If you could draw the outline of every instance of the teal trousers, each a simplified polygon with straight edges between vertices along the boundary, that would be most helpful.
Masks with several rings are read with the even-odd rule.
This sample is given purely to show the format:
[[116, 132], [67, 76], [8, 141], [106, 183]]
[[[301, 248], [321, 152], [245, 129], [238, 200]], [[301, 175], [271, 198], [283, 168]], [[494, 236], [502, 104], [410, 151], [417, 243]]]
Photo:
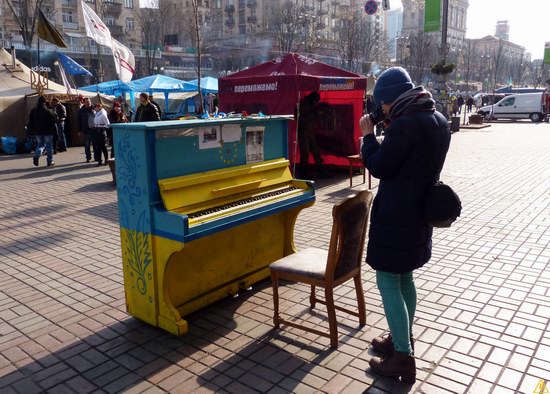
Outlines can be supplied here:
[[381, 271], [376, 271], [376, 275], [377, 285], [380, 292], [386, 317], [395, 349], [401, 353], [412, 354], [410, 339], [412, 335], [412, 328], [416, 307], [417, 298], [415, 285], [412, 272], [402, 274], [398, 274]]

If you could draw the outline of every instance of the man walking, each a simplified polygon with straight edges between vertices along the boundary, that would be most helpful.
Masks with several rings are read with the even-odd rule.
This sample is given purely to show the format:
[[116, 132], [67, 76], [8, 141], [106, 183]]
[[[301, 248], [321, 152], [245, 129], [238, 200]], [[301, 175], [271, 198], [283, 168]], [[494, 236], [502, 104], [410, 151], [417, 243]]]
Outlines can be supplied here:
[[[89, 98], [84, 98], [83, 102], [83, 106], [79, 109], [78, 114], [78, 120], [79, 128], [83, 134], [84, 138], [85, 152], [86, 159], [86, 163], [90, 163], [91, 159], [91, 155], [92, 135], [95, 127], [94, 122], [95, 114], [91, 105], [91, 102]], [[96, 155], [96, 152], [94, 152], [94, 159]]]
[[56, 124], [57, 118], [53, 110], [48, 109], [46, 105], [46, 100], [44, 96], [40, 96], [36, 107], [31, 110], [27, 124], [28, 130], [35, 135], [37, 142], [37, 146], [34, 153], [33, 162], [35, 166], [39, 166], [39, 159], [45, 148], [47, 155], [47, 166], [51, 166], [54, 165], [53, 156], [53, 137], [56, 130]]
[[66, 137], [64, 131], [65, 121], [67, 114], [66, 107], [61, 103], [57, 97], [53, 97], [52, 102], [53, 108], [57, 116], [58, 120], [56, 124], [58, 140], [58, 147], [57, 152], [63, 152], [67, 150]]

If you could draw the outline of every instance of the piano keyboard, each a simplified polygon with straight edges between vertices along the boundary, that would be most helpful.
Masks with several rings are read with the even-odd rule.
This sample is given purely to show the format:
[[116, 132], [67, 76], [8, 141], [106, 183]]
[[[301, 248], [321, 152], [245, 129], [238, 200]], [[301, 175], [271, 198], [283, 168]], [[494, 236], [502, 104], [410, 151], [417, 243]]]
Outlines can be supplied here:
[[190, 213], [187, 214], [190, 224], [210, 220], [219, 216], [225, 216], [244, 209], [248, 209], [278, 199], [282, 197], [287, 198], [293, 195], [298, 194], [305, 190], [294, 186], [290, 186], [284, 188], [253, 196], [218, 206]]

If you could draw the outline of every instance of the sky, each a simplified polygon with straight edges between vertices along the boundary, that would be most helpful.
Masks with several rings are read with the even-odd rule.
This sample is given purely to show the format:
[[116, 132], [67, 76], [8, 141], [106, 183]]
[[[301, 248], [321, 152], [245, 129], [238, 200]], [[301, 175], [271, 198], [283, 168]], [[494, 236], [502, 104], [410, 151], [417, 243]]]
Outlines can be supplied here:
[[[510, 40], [511, 42], [525, 47], [527, 52], [531, 52], [533, 60], [542, 58], [543, 56], [545, 42], [550, 42], [550, 0], [469, 0], [466, 38], [480, 38], [490, 34], [494, 36], [496, 23], [500, 20], [508, 20]], [[390, 8], [400, 8], [401, 0], [390, 0]]]

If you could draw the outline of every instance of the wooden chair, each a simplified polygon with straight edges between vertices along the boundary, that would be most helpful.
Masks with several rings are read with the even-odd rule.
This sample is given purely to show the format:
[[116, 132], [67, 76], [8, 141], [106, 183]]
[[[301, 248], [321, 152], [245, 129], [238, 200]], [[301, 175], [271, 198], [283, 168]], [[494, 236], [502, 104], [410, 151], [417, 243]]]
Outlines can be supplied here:
[[[308, 248], [295, 253], [270, 264], [270, 269], [273, 289], [274, 311], [273, 321], [276, 329], [283, 324], [330, 338], [331, 348], [336, 349], [338, 345], [338, 332], [336, 320], [336, 309], [343, 311], [358, 317], [360, 326], [366, 325], [366, 310], [361, 278], [362, 255], [364, 247], [367, 224], [369, 212], [372, 201], [372, 193], [364, 189], [353, 196], [349, 197], [338, 203], [333, 208], [333, 227], [328, 251], [316, 248]], [[279, 315], [278, 279], [311, 284], [310, 305], [313, 310], [317, 302], [324, 304], [327, 308], [329, 325], [329, 333], [301, 325], [288, 320], [283, 320]], [[334, 304], [334, 288], [353, 278], [354, 281], [358, 307], [358, 311], [353, 311]], [[324, 288], [325, 298], [321, 299], [316, 297], [316, 287]]]

